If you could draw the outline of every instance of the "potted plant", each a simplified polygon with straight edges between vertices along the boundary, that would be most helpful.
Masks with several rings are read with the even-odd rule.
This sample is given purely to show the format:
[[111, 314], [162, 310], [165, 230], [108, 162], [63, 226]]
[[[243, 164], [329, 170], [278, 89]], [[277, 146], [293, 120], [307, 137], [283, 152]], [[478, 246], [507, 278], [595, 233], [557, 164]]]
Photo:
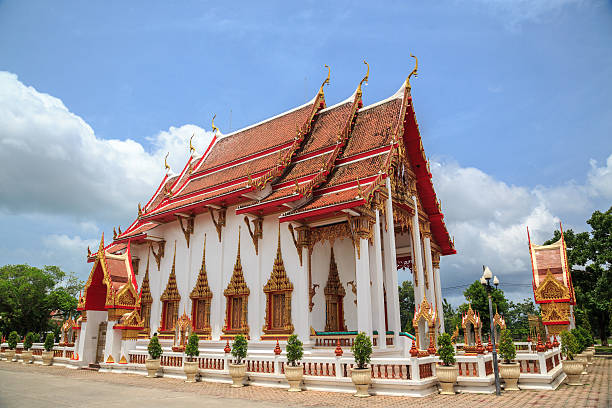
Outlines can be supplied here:
[[198, 347], [199, 339], [198, 335], [192, 332], [188, 339], [188, 343], [185, 349], [185, 354], [187, 355], [187, 359], [184, 363], [184, 371], [187, 377], [186, 382], [196, 382], [196, 376], [198, 372], [198, 362], [193, 358], [199, 356], [199, 351]]
[[520, 376], [520, 363], [512, 361], [516, 358], [516, 350], [512, 339], [510, 330], [505, 329], [501, 332], [499, 348], [499, 353], [504, 362], [499, 365], [500, 369], [500, 373], [505, 382], [505, 390], [510, 391], [519, 390], [517, 383]]
[[580, 378], [583, 368], [583, 362], [574, 359], [575, 355], [579, 350], [578, 344], [573, 334], [567, 331], [561, 332], [561, 352], [567, 359], [562, 361], [562, 368], [568, 379], [568, 385], [574, 386], [583, 385]]
[[592, 340], [592, 336], [590, 332], [585, 327], [581, 326], [577, 330], [581, 336], [581, 347], [583, 348], [583, 352], [586, 356], [588, 365], [592, 365], [592, 359], [594, 355], [594, 348], [589, 346], [593, 344]]
[[9, 350], [6, 351], [7, 359], [9, 361], [13, 361], [14, 358], [16, 359], [14, 361], [17, 361], [16, 354], [15, 356], [16, 352], [15, 350], [20, 338], [18, 333], [15, 331], [13, 331], [9, 334], [8, 343]]
[[368, 389], [371, 382], [371, 372], [367, 365], [370, 361], [370, 357], [372, 352], [372, 344], [370, 339], [364, 332], [360, 332], [356, 337], [351, 348], [357, 367], [351, 370], [351, 378], [356, 387], [356, 397], [369, 397]]
[[436, 373], [441, 389], [440, 394], [447, 395], [455, 395], [454, 386], [458, 376], [458, 371], [455, 365], [455, 350], [452, 344], [450, 334], [446, 333], [442, 333], [438, 338], [438, 350], [440, 362], [436, 369]]
[[160, 368], [160, 356], [162, 355], [163, 351], [156, 333], [150, 341], [147, 349], [150, 357], [146, 359], [145, 364], [147, 371], [147, 378], [153, 378], [157, 377], [157, 373]]
[[54, 346], [54, 337], [53, 333], [48, 333], [45, 339], [43, 346], [44, 350], [42, 353], [42, 357], [43, 365], [49, 366], [52, 365], [54, 354], [53, 350], [52, 350]]
[[243, 361], [247, 354], [248, 344], [246, 337], [244, 335], [238, 334], [234, 339], [231, 351], [232, 355], [235, 359], [234, 363], [229, 363], [229, 372], [233, 382], [232, 387], [242, 387], [244, 386], [243, 382], [246, 375], [246, 365]]
[[299, 340], [297, 335], [293, 334], [288, 338], [286, 347], [287, 359], [288, 364], [285, 367], [285, 375], [290, 387], [288, 391], [294, 392], [301, 391], [300, 383], [301, 383], [303, 376], [303, 366], [299, 363], [303, 355], [303, 343]]
[[588, 358], [587, 354], [585, 352], [587, 345], [588, 339], [586, 339], [582, 331], [578, 328], [574, 328], [569, 332], [575, 337], [578, 348], [578, 350], [574, 357], [577, 360], [583, 362], [583, 369], [582, 374], [587, 374]]
[[22, 358], [22, 362], [25, 364], [30, 364], [32, 361], [32, 351], [30, 350], [34, 341], [34, 333], [30, 332], [28, 332], [25, 337], [23, 344]]

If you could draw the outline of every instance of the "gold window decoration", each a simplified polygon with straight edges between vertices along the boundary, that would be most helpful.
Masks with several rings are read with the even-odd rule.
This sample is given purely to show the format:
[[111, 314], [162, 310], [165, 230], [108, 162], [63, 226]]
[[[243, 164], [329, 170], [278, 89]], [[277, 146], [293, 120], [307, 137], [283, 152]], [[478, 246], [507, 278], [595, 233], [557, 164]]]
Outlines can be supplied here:
[[176, 250], [176, 241], [172, 266], [167, 285], [160, 299], [162, 303], [162, 312], [160, 328], [160, 333], [169, 334], [173, 334], [174, 326], [178, 319], [180, 296], [177, 286], [175, 270]]
[[325, 300], [326, 304], [326, 322], [325, 331], [329, 332], [346, 331], [343, 309], [343, 300], [346, 293], [344, 288], [340, 280], [334, 255], [333, 246], [331, 248], [331, 253], [330, 268], [327, 283], [324, 289]]
[[239, 235], [237, 256], [232, 276], [227, 288], [223, 291], [226, 298], [226, 312], [225, 323], [223, 327], [223, 333], [226, 335], [221, 337], [223, 339], [229, 339], [238, 334], [242, 334], [248, 336], [249, 332], [248, 317], [248, 299], [250, 291], [246, 284], [243, 273], [240, 254], [240, 226], [239, 229]]
[[207, 278], [207, 273], [205, 264], [206, 234], [204, 240], [204, 244], [202, 258], [202, 263], [196, 283], [190, 295], [192, 302], [192, 311], [193, 327], [194, 331], [201, 339], [210, 340], [211, 338], [210, 314], [211, 300], [213, 295], [210, 289]]
[[264, 287], [263, 290], [266, 295], [266, 305], [265, 322], [263, 328], [262, 340], [271, 339], [271, 340], [287, 338], [294, 330], [291, 320], [291, 298], [293, 289], [293, 285], [290, 281], [286, 273], [282, 256], [280, 236], [280, 223], [279, 230], [277, 252], [270, 278]]
[[148, 338], [150, 335], [150, 325], [151, 309], [153, 301], [152, 295], [150, 290], [149, 275], [149, 253], [147, 259], [147, 263], [144, 277], [141, 285], [140, 298], [140, 315], [142, 319], [143, 323], [143, 329], [139, 335], [140, 337], [144, 338]]

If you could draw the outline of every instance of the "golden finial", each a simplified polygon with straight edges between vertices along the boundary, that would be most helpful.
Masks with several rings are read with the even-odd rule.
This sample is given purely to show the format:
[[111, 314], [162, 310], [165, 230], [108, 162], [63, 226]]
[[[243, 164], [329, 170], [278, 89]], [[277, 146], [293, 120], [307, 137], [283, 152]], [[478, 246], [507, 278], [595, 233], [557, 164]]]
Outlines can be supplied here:
[[363, 83], [368, 83], [369, 75], [369, 65], [364, 59], [363, 63], [367, 65], [367, 71], [365, 76], [361, 81], [357, 89], [357, 93], [361, 94], [361, 87]]
[[122, 233], [120, 226], [118, 226], [118, 235], [121, 235]]
[[216, 117], [216, 114], [214, 114], [212, 120], [212, 127], [213, 133], [215, 133], [219, 131], [219, 129], [215, 126], [214, 122]]
[[117, 238], [117, 234], [116, 229], [117, 228], [113, 227], [113, 239], [116, 239]]
[[89, 245], [87, 248], [88, 256], [91, 256], [91, 251]]
[[142, 208], [140, 203], [138, 203], [138, 216], [140, 217], [142, 214]]
[[170, 171], [170, 167], [167, 162], [167, 159], [169, 155], [169, 152], [168, 152], [165, 157], [164, 162], [164, 164], [166, 171]]
[[329, 85], [330, 81], [330, 77], [331, 71], [330, 67], [327, 65], [323, 65], [328, 69], [328, 73], [327, 77], [322, 84], [320, 88], [319, 93], [321, 96], [324, 92], [323, 91], [324, 86], [327, 84]]
[[190, 154], [193, 154], [195, 151], [195, 149], [192, 144], [192, 140], [195, 135], [195, 133], [193, 133], [191, 137], [189, 142], [189, 146]]
[[101, 240], [99, 246], [98, 253], [102, 253], [104, 249], [104, 232], [102, 232]]
[[417, 73], [418, 67], [418, 58], [412, 54], [411, 55], [409, 55], [415, 59], [415, 66], [414, 68], [408, 76], [406, 80], [406, 85], [405, 83], [406, 88], [411, 89], [410, 80], [410, 78], [414, 75], [415, 78], [418, 77], [418, 71]]

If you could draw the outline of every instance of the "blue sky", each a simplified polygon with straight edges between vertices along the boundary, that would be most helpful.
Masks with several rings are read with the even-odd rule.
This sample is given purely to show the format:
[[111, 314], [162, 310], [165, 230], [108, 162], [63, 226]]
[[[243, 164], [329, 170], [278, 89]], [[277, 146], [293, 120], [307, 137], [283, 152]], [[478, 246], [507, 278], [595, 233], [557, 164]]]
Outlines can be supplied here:
[[[173, 151], [174, 168], [180, 166], [186, 155], [185, 139], [197, 130], [202, 151], [209, 135], [211, 116], [216, 112], [218, 128], [227, 133], [230, 128], [237, 129], [289, 109], [312, 98], [326, 74], [323, 64], [332, 66], [331, 83], [325, 93], [329, 105], [349, 97], [364, 74], [363, 58], [371, 64], [370, 81], [363, 94], [367, 105], [394, 94], [414, 65], [409, 53], [419, 56], [419, 77], [412, 81], [412, 92], [426, 151], [434, 164], [434, 176], [451, 231], [462, 254], [444, 262], [450, 272], [447, 287], [475, 280], [476, 266], [486, 260], [516, 283], [529, 281], [524, 225], [531, 224], [546, 239], [559, 219], [575, 229], [585, 230], [585, 221], [594, 209], [606, 210], [612, 201], [612, 102], [612, 5], [606, 1], [479, 0], [429, 2], [304, 2], [296, 3], [217, 2], [46, 2], [0, 1], [0, 71], [4, 71], [4, 98], [0, 98], [0, 145], [5, 145], [4, 178], [0, 175], [0, 220], [13, 233], [0, 235], [0, 263], [57, 264], [86, 277], [88, 270], [81, 257], [86, 246], [114, 225], [130, 223], [138, 201], [146, 202], [162, 171], [156, 167], [163, 150]], [[95, 177], [100, 187], [91, 192], [78, 186]], [[40, 187], [24, 188], [34, 178], [39, 179]], [[449, 299], [460, 293], [448, 291]]]

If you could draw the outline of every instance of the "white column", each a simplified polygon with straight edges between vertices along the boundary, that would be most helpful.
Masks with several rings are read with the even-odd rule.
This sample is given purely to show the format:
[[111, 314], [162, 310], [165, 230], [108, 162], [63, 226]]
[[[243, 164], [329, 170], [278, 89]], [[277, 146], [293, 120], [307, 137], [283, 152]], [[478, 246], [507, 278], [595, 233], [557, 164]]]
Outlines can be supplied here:
[[426, 267], [424, 272], [427, 276], [428, 287], [426, 287], [426, 294], [427, 300], [431, 303], [433, 307], [436, 307], [436, 302], [434, 288], [433, 265], [431, 253], [431, 242], [429, 236], [425, 236], [423, 241], [424, 245], [424, 249], [425, 265]]
[[[440, 330], [439, 328], [440, 333], [444, 333], [445, 331], [444, 321], [443, 302], [441, 290], [440, 273], [439, 265], [434, 265], [434, 276], [435, 288], [437, 307], [438, 317], [440, 321]], [[452, 333], [453, 328], [449, 328]]]
[[181, 294], [181, 301], [183, 304], [183, 310], [179, 310], [179, 316], [181, 316], [184, 310], [193, 320], [193, 316], [191, 316], [191, 300], [189, 297], [192, 288], [191, 285], [192, 261], [192, 249], [195, 241], [191, 238], [189, 247], [187, 248], [188, 252], [188, 262], [185, 287], [183, 294]]
[[[217, 291], [213, 293], [212, 303], [211, 306], [213, 310], [211, 322], [211, 337], [215, 340], [219, 340], [222, 333], [222, 328], [225, 320], [224, 311], [226, 300], [225, 296], [223, 294], [225, 287], [225, 272], [224, 263], [225, 241], [223, 238], [219, 244], [220, 273], [217, 277], [219, 283]], [[213, 236], [217, 238], [215, 233]], [[209, 274], [209, 280], [211, 275]]]
[[359, 332], [365, 332], [371, 339], [372, 335], [372, 318], [371, 295], [370, 284], [369, 261], [369, 244], [368, 239], [357, 238], [360, 251], [360, 255], [355, 247], [356, 270], [357, 300], [357, 323]]
[[420, 231], [418, 213], [418, 206], [416, 197], [413, 196], [414, 213], [412, 222], [413, 226], [412, 231], [412, 242], [414, 259], [412, 263], [414, 269], [413, 273], [417, 276], [418, 286], [415, 282], [414, 288], [415, 294], [415, 307], [417, 308], [422, 302], [425, 296], [425, 289], [423, 265], [422, 252], [420, 236]]
[[385, 284], [387, 296], [387, 316], [389, 329], [394, 332], [394, 345], [399, 345], [399, 332], [402, 330], [399, 309], [398, 281], [394, 223], [393, 216], [393, 207], [391, 193], [390, 177], [386, 177], [386, 185], [388, 193], [388, 197], [385, 204], [385, 212], [387, 229], [385, 233], [383, 242], [384, 246], [385, 262]]
[[[250, 292], [248, 308], [248, 315], [250, 334], [253, 339], [260, 340], [262, 333], [263, 335], [262, 328], [265, 323], [265, 294], [263, 291], [262, 277], [263, 271], [263, 263], [262, 259], [263, 247], [258, 252], [256, 259], [257, 271], [256, 269], [254, 287], [250, 289]], [[268, 265], [267, 267], [271, 271], [274, 265]], [[247, 235], [247, 243], [250, 237]], [[259, 242], [263, 244], [263, 239]], [[273, 254], [277, 254], [275, 250]], [[245, 271], [245, 273], [249, 273], [249, 271]], [[276, 246], [274, 248], [276, 251]], [[243, 260], [243, 265], [245, 264]]]
[[382, 250], [380, 228], [380, 216], [378, 208], [375, 213], [374, 236], [373, 244], [374, 248], [374, 266], [372, 284], [372, 296], [376, 302], [375, 312], [376, 314], [375, 318], [376, 326], [375, 328], [378, 332], [378, 345], [379, 349], [386, 349], [386, 334], [385, 319], [384, 300], [383, 277]]
[[309, 329], [311, 324], [311, 314], [309, 310], [309, 298], [308, 275], [308, 265], [309, 261], [308, 251], [310, 250], [305, 246], [299, 249], [302, 253], [302, 265], [297, 268], [294, 288], [295, 294], [295, 307], [291, 309], [293, 315], [292, 320], [295, 329], [295, 333], [304, 344], [309, 343], [310, 339], [310, 333]]

